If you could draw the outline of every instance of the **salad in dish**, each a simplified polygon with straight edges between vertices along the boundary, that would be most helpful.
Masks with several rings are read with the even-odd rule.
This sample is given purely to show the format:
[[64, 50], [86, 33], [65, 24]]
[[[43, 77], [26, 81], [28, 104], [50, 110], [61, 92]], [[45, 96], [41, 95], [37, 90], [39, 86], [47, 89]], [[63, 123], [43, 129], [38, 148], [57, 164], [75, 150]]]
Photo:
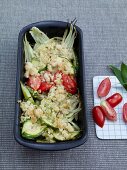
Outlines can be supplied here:
[[39, 142], [53, 143], [58, 141], [73, 140], [79, 137], [81, 129], [79, 127], [77, 123], [78, 115], [81, 110], [81, 105], [79, 91], [77, 85], [76, 76], [78, 68], [77, 56], [74, 51], [73, 46], [76, 35], [76, 30], [75, 26], [71, 23], [70, 27], [65, 30], [63, 37], [56, 37], [50, 38], [43, 32], [36, 27], [32, 27], [29, 32], [36, 43], [30, 44], [27, 39], [27, 37], [25, 34], [24, 41], [25, 70], [24, 78], [25, 76], [25, 82], [21, 82], [21, 87], [23, 94], [23, 100], [19, 101], [20, 107], [22, 111], [20, 120], [21, 124], [21, 131], [22, 137]]

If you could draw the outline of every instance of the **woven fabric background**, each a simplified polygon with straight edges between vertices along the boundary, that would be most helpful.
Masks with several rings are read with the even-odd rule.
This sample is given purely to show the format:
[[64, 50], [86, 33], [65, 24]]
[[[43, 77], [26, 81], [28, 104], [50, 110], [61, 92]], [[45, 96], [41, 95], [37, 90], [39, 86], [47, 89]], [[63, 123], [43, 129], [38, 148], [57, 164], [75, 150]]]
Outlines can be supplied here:
[[[114, 64], [118, 65], [121, 61], [127, 61], [127, 1], [125, 0], [64, 0], [3, 0], [5, 1], [0, 0], [0, 170], [81, 170], [122, 170], [127, 169], [127, 140], [99, 140], [95, 135], [95, 129], [91, 114], [91, 109], [93, 106], [92, 81], [93, 76], [100, 75], [110, 75], [111, 73], [107, 67], [108, 64]], [[87, 88], [86, 93], [87, 97], [88, 135], [88, 141], [83, 145], [71, 150], [52, 152], [47, 152], [29, 149], [19, 145], [14, 139], [13, 134], [14, 104], [15, 106], [15, 90], [16, 70], [17, 50], [18, 34], [21, 28], [30, 23], [45, 20], [61, 20], [65, 21], [74, 19], [76, 17], [78, 21], [77, 24], [83, 30], [84, 36], [84, 50], [85, 58], [86, 80]]]

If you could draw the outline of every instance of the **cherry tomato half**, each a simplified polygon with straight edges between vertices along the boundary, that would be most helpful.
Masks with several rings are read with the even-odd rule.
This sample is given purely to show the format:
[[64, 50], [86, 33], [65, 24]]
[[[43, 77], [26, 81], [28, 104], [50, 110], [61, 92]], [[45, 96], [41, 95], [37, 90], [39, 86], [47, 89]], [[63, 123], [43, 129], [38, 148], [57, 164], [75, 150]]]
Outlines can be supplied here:
[[110, 107], [114, 107], [117, 106], [122, 100], [122, 96], [118, 93], [116, 93], [114, 94], [105, 100], [112, 106]]
[[27, 85], [33, 89], [34, 90], [38, 90], [41, 84], [41, 77], [39, 76], [30, 76], [27, 82]]
[[116, 121], [117, 119], [117, 113], [116, 112], [110, 105], [107, 101], [102, 101], [101, 104], [101, 106], [103, 110], [105, 115], [108, 119], [112, 121]]
[[126, 122], [127, 124], [127, 103], [125, 103], [123, 107], [123, 118], [124, 122]]
[[47, 82], [42, 82], [38, 90], [42, 92], [40, 93], [44, 92], [49, 91], [52, 86], [53, 85]]
[[109, 78], [108, 77], [104, 79], [100, 84], [97, 90], [97, 93], [99, 97], [103, 97], [107, 96], [111, 88], [111, 82]]
[[105, 118], [103, 111], [103, 109], [99, 106], [95, 106], [92, 111], [93, 115], [93, 119], [96, 124], [102, 128], [104, 126]]
[[72, 94], [75, 94], [77, 91], [77, 85], [76, 81], [74, 77], [66, 74], [63, 74], [62, 76], [63, 84], [64, 88], [65, 86], [66, 91]]

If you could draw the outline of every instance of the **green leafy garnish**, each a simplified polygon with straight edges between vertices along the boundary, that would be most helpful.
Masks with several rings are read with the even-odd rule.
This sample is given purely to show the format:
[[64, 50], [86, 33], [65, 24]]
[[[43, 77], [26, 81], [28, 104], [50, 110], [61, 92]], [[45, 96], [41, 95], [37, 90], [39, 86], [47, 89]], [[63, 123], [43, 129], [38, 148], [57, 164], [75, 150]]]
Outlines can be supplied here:
[[117, 78], [122, 86], [127, 90], [127, 65], [124, 63], [121, 64], [121, 69], [118, 68], [112, 65], [109, 65], [109, 67]]
[[120, 82], [122, 84], [124, 84], [124, 82], [122, 78], [121, 71], [116, 67], [112, 65], [109, 66], [109, 67], [117, 78]]
[[127, 84], [127, 65], [123, 63], [121, 65], [121, 72], [122, 78], [125, 84], [126, 82]]

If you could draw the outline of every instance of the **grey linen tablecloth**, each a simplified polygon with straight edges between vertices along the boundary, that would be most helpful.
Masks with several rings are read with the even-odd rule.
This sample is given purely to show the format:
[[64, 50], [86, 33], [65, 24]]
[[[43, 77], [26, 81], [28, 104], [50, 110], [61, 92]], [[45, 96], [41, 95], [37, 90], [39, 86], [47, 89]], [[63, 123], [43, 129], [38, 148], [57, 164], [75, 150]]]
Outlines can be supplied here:
[[[42, 169], [47, 170], [81, 170], [79, 169], [88, 170], [94, 169], [99, 170], [127, 170], [127, 140], [100, 140], [96, 137], [94, 125], [91, 115], [91, 108], [93, 107], [92, 80], [93, 76], [98, 75], [110, 75], [111, 73], [107, 67], [108, 64], [119, 64], [122, 60], [127, 61], [127, 0], [46, 0], [3, 0], [5, 1], [0, 0], [0, 170], [9, 170], [7, 169], [16, 170], [38, 170]], [[77, 25], [83, 30], [84, 36], [84, 49], [85, 59], [86, 79], [87, 91], [86, 89], [87, 101], [88, 133], [88, 141], [83, 145], [74, 149], [59, 152], [50, 152], [34, 150], [21, 146], [14, 140], [13, 133], [14, 106], [15, 104], [15, 90], [17, 50], [17, 46], [18, 34], [21, 28], [30, 23], [45, 20], [58, 20], [67, 21], [67, 19], [72, 20], [75, 16], [78, 20]]]

